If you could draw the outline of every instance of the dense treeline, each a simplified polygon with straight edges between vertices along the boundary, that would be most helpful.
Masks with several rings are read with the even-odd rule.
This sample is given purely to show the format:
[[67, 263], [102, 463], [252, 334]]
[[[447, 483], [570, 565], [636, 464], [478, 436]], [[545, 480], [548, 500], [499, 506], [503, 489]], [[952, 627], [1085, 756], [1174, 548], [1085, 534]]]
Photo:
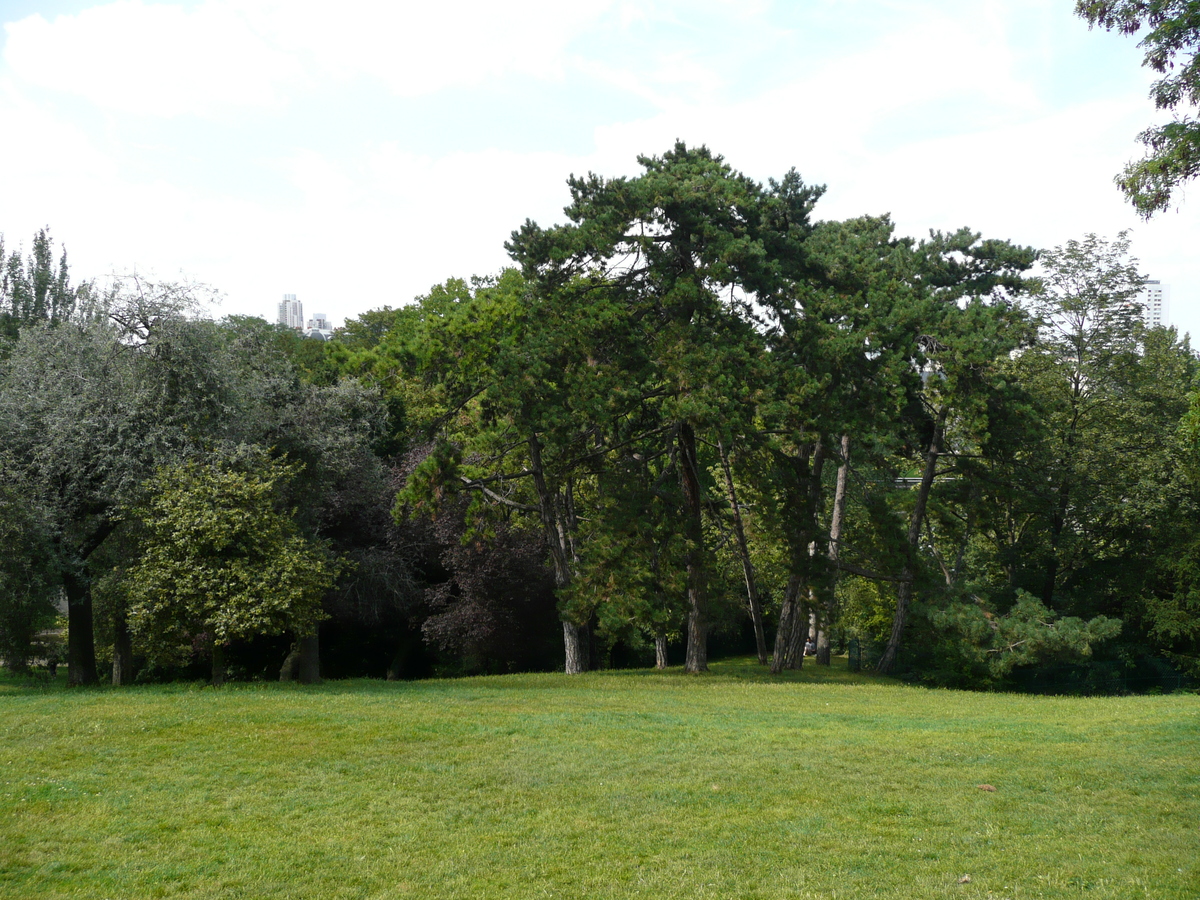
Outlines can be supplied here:
[[10, 550], [0, 565], [0, 648], [12, 668], [53, 653], [43, 644], [59, 598], [66, 604], [71, 682], [97, 679], [97, 646], [117, 681], [176, 674], [195, 664], [251, 676], [386, 675], [562, 667], [682, 660], [688, 672], [705, 671], [710, 636], [753, 651], [774, 673], [847, 647], [875, 669], [951, 685], [1101, 688], [1119, 675], [1130, 685], [1198, 667], [1200, 565], [1194, 533], [1200, 405], [1191, 400], [1197, 359], [1173, 330], [1144, 328], [1135, 299], [1143, 281], [1123, 236], [1112, 242], [1090, 237], [1039, 254], [965, 229], [917, 240], [896, 236], [887, 217], [832, 222], [813, 217], [822, 192], [791, 172], [762, 186], [706, 150], [677, 145], [632, 178], [572, 177], [567, 224], [547, 229], [527, 221], [507, 243], [515, 267], [491, 277], [447, 281], [405, 308], [375, 310], [351, 321], [326, 345], [250, 318], [208, 321], [195, 315], [196, 289], [132, 278], [72, 291], [64, 258], [55, 270], [45, 231], [28, 262], [8, 263], [0, 309], [9, 336], [0, 373], [0, 529]]

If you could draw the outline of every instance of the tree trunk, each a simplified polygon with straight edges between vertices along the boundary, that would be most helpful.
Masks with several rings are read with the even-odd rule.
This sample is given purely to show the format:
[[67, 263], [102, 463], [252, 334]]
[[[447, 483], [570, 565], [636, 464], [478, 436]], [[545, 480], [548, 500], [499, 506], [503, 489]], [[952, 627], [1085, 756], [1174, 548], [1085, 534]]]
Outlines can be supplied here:
[[755, 634], [757, 652], [759, 665], [768, 665], [768, 653], [760, 598], [757, 590], [756, 581], [745, 535], [744, 526], [727, 452], [722, 443], [718, 441], [718, 448], [726, 482], [733, 518], [736, 536], [747, 592], [747, 598]]
[[797, 599], [800, 588], [800, 576], [794, 573], [790, 578], [784, 592], [770, 669], [771, 674], [780, 674], [786, 666], [789, 651], [799, 618]]
[[132, 645], [125, 610], [117, 610], [114, 619], [114, 638], [112, 668], [112, 684], [116, 686], [129, 685], [133, 679], [133, 660]]
[[943, 407], [939, 412], [927, 454], [915, 505], [912, 512], [905, 550], [905, 561], [897, 594], [897, 606], [889, 639], [884, 652], [877, 666], [877, 672], [886, 676], [894, 665], [902, 638], [913, 593], [913, 582], [915, 577], [919, 539], [940, 453], [948, 407]]
[[815, 663], [824, 666], [831, 666], [831, 659], [830, 626], [826, 623], [818, 632], [816, 643]]
[[661, 670], [668, 668], [668, 643], [666, 634], [655, 634], [656, 669]]
[[685, 530], [688, 546], [685, 558], [686, 562], [689, 608], [686, 630], [686, 653], [684, 671], [693, 675], [707, 671], [707, 615], [705, 585], [702, 513], [702, 500], [698, 476], [699, 471], [694, 430], [689, 423], [682, 423], [679, 430], [678, 444], [680, 452], [679, 467], [681, 486], [684, 500]]
[[212, 677], [211, 682], [214, 687], [218, 687], [224, 684], [226, 679], [225, 654], [225, 647], [219, 643], [214, 642], [212, 646]]
[[302, 636], [299, 640], [299, 650], [298, 677], [301, 684], [313, 685], [321, 683], [319, 648], [319, 631], [314, 631], [311, 635]]
[[288, 682], [296, 680], [298, 671], [300, 656], [300, 646], [298, 642], [294, 642], [291, 646], [287, 655], [281, 667], [279, 677], [279, 682]]
[[[536, 434], [530, 436], [527, 442], [530, 454], [530, 469], [538, 500], [539, 515], [554, 567], [556, 592], [561, 597], [572, 581], [573, 573], [572, 561], [573, 555], [568, 530], [558, 507], [557, 498], [547, 484], [543, 467], [540, 441]], [[588, 670], [590, 648], [583, 640], [579, 627], [564, 618], [562, 622], [564, 638], [565, 674], [580, 674]]]
[[840, 557], [840, 542], [844, 527], [848, 489], [848, 476], [850, 449], [850, 435], [843, 435], [841, 439], [841, 462], [838, 469], [834, 502], [830, 526], [830, 538], [827, 555], [833, 570], [829, 575], [824, 606], [824, 618], [817, 637], [816, 661], [818, 665], [829, 666], [831, 662], [830, 630], [837, 616], [837, 602], [836, 593], [839, 577], [837, 565]]
[[587, 659], [590, 651], [585, 641], [584, 629], [564, 619], [562, 623], [564, 636], [565, 658], [565, 674], [581, 674], [587, 671]]
[[90, 587], [85, 575], [69, 572], [64, 578], [64, 585], [68, 606], [68, 684], [72, 686], [99, 684], [95, 653], [93, 609]]
[[831, 545], [829, 551], [829, 558], [835, 562], [840, 556], [840, 541], [844, 525], [848, 491], [848, 478], [850, 451], [850, 435], [843, 435], [841, 439], [841, 462], [838, 469], [833, 512], [830, 531]]
[[803, 667], [805, 639], [808, 633], [807, 623], [809, 619], [809, 612], [806, 604], [797, 598], [794, 616], [794, 625], [786, 651], [784, 667], [790, 670], [799, 670]]
[[797, 659], [802, 663], [804, 638], [808, 630], [808, 612], [800, 597], [806, 588], [810, 589], [817, 546], [812, 537], [817, 533], [817, 512], [821, 497], [821, 479], [825, 455], [822, 443], [818, 440], [811, 448], [789, 458], [796, 469], [796, 481], [789, 497], [789, 504], [797, 509], [796, 518], [802, 525], [789, 537], [791, 574], [784, 595], [770, 672], [777, 675], [785, 668], [798, 668]]

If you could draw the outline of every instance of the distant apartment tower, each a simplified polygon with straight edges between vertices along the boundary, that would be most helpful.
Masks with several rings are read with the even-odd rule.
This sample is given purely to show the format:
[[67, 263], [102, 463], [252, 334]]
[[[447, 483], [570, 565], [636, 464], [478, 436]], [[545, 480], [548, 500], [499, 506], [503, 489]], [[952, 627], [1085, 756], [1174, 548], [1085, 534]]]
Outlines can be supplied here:
[[1147, 280], [1137, 298], [1142, 310], [1142, 316], [1147, 327], [1167, 326], [1169, 322], [1169, 287], [1156, 280]]
[[296, 294], [284, 294], [278, 308], [278, 324], [300, 331], [304, 330], [304, 320], [302, 303], [296, 299]]

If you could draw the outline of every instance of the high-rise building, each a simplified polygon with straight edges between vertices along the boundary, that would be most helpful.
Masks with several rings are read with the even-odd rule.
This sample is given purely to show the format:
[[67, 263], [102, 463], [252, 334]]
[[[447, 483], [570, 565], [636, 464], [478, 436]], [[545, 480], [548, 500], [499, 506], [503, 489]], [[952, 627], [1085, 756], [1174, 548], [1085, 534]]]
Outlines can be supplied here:
[[1147, 327], [1169, 326], [1169, 287], [1156, 280], [1147, 280], [1137, 298], [1142, 310], [1142, 316]]
[[297, 300], [295, 294], [284, 294], [278, 308], [278, 324], [300, 331], [304, 329], [303, 307], [301, 302]]

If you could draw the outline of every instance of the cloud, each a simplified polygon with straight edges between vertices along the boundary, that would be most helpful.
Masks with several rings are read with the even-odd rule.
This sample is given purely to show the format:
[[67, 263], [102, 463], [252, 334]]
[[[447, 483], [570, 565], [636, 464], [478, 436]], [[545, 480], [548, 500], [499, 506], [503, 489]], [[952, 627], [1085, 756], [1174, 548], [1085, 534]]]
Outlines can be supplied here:
[[[1142, 81], [1090, 104], [1057, 102], [1031, 69], [1018, 17], [993, 2], [950, 16], [948, 3], [815, 5], [817, 20], [782, 16], [779, 6], [719, 0], [550, 4], [548, 0], [406, 9], [413, 4], [200, 1], [184, 8], [123, 0], [50, 21], [35, 16], [10, 25], [0, 78], [0, 119], [17, 139], [0, 142], [0, 170], [10, 173], [2, 227], [11, 248], [46, 222], [69, 245], [75, 272], [88, 275], [136, 265], [169, 276], [182, 271], [229, 291], [228, 311], [271, 315], [280, 293], [297, 292], [308, 308], [338, 317], [408, 300], [449, 276], [491, 273], [508, 262], [502, 243], [527, 216], [547, 225], [563, 219], [568, 173], [636, 174], [638, 153], [661, 154], [678, 138], [708, 145], [759, 180], [796, 167], [807, 180], [830, 185], [816, 212], [823, 219], [892, 211], [902, 234], [969, 225], [989, 235], [1045, 247], [1093, 231], [1110, 235], [1130, 225], [1146, 271], [1173, 283], [1173, 314], [1182, 318], [1200, 280], [1194, 217], [1169, 215], [1142, 227], [1111, 184], [1149, 115]], [[582, 89], [608, 111], [571, 122], [582, 133], [552, 144], [572, 152], [517, 152], [499, 117], [495, 136], [477, 127], [449, 91], [433, 103], [410, 104], [444, 127], [450, 152], [433, 153], [407, 137], [403, 119], [387, 130], [355, 126], [362, 89], [373, 84], [404, 96], [493, 83], [512, 74], [516, 91], [565, 76], [564, 94], [518, 94], [571, 104]], [[114, 115], [81, 117], [43, 99], [41, 89], [83, 96]], [[126, 112], [215, 117], [217, 122], [136, 123]], [[330, 103], [350, 111], [335, 142], [319, 133]], [[875, 29], [822, 30], [847, 9]], [[268, 125], [247, 129], [248, 112], [261, 112]], [[893, 14], [900, 26], [880, 27], [873, 15]], [[761, 26], [763, 45], [740, 40]], [[638, 96], [640, 118], [623, 111]], [[760, 46], [773, 47], [772, 59], [756, 57]]]
[[333, 16], [328, 3], [287, 2], [254, 4], [247, 8], [247, 19], [262, 31], [274, 34], [281, 47], [312, 63], [326, 76], [342, 79], [364, 76], [383, 82], [393, 93], [408, 97], [432, 93], [448, 87], [468, 86], [513, 73], [543, 78], [560, 76], [566, 47], [613, 5], [609, 2], [562, 3], [558, 0], [513, 0], [503, 3], [444, 0], [438, 3], [382, 3], [371, 0], [342, 0]]
[[49, 21], [38, 14], [4, 26], [7, 33], [4, 58], [13, 76], [30, 84], [83, 97], [100, 108], [149, 115], [211, 114], [227, 107], [265, 107], [279, 102], [281, 85], [299, 74], [295, 60], [270, 46], [230, 4], [206, 2], [191, 10], [169, 5], [147, 5], [137, 0], [122, 0]]
[[[382, 86], [397, 97], [410, 98], [489, 83], [514, 75], [555, 82], [577, 69], [593, 76], [605, 70], [604, 57], [623, 54], [622, 66], [637, 72], [632, 81], [613, 76], [608, 81], [636, 91], [646, 83], [696, 99], [722, 85], [730, 57], [696, 46], [697, 37], [707, 30], [709, 43], [722, 22], [744, 36], [770, 8], [766, 0], [650, 0], [637, 4], [622, 0], [509, 0], [503, 4], [478, 0], [442, 0], [438, 3], [391, 3], [378, 0], [344, 0], [335, 7], [324, 0], [203, 0], [183, 6], [143, 0], [119, 0], [48, 20], [39, 13], [6, 25], [5, 63], [16, 80], [83, 98], [102, 109], [152, 116], [218, 115], [227, 110], [272, 108], [320, 89], [346, 88], [358, 79]], [[727, 52], [745, 55], [744, 40]]]
[[605, 0], [588, 3], [562, 3], [557, 0], [512, 0], [502, 4], [447, 0], [437, 3], [384, 3], [377, 0], [344, 0], [335, 8], [327, 2], [205, 0], [191, 7], [120, 0], [49, 20], [38, 14], [5, 25], [7, 36], [4, 58], [12, 74], [26, 83], [83, 97], [100, 108], [147, 115], [213, 115], [226, 108], [262, 108], [276, 105], [298, 91], [361, 77], [379, 82], [400, 97], [414, 97], [516, 73], [541, 78], [561, 78], [567, 46], [596, 22], [613, 4]]

